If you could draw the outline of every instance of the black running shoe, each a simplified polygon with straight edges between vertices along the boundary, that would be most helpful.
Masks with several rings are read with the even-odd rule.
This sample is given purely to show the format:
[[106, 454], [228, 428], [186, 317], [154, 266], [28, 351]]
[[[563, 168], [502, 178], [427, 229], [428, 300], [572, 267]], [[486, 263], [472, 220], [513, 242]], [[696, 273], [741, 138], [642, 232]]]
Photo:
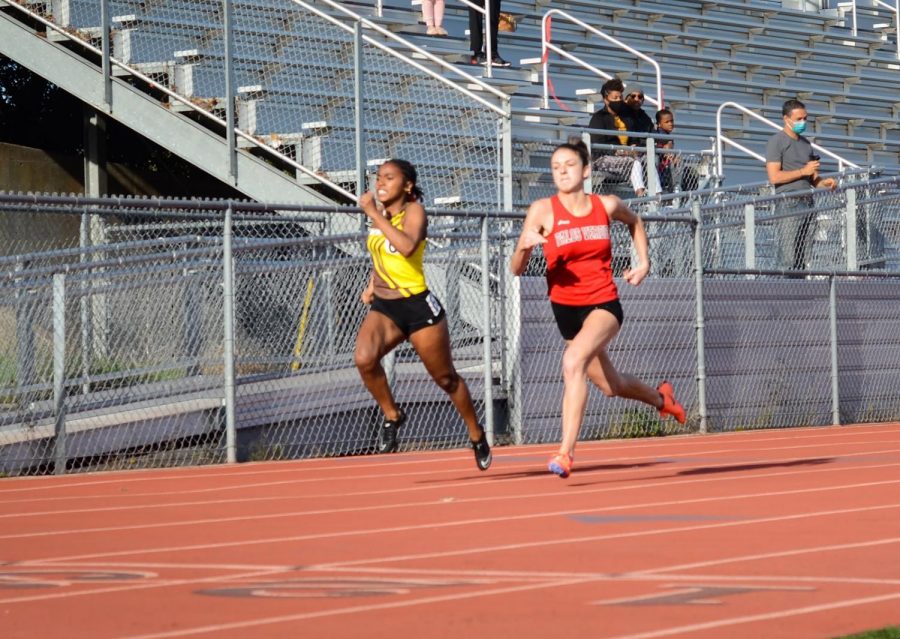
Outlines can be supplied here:
[[480, 470], [485, 471], [490, 467], [492, 460], [492, 453], [485, 434], [484, 432], [478, 442], [472, 442], [472, 445], [477, 466]]
[[377, 445], [377, 451], [380, 453], [388, 453], [395, 452], [398, 447], [397, 440], [398, 428], [405, 422], [407, 417], [404, 411], [400, 408], [398, 418], [394, 420], [385, 420], [379, 430], [379, 439]]
[[510, 67], [511, 63], [507, 61], [498, 55], [494, 55], [491, 60], [492, 66], [503, 67]]
[[483, 52], [481, 53], [471, 55], [470, 63], [473, 65], [482, 65], [486, 64], [486, 60], [487, 60], [486, 56]]

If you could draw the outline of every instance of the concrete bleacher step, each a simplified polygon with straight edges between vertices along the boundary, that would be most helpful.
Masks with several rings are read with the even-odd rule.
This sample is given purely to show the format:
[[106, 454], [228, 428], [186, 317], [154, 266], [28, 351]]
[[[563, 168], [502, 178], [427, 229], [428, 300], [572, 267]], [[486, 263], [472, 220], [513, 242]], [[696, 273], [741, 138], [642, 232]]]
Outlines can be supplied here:
[[[665, 97], [676, 109], [679, 129], [700, 141], [714, 132], [714, 113], [719, 103], [729, 99], [751, 106], [762, 104], [761, 112], [777, 121], [780, 101], [795, 94], [808, 102], [818, 140], [845, 148], [852, 158], [888, 158], [900, 147], [896, 124], [900, 103], [891, 59], [882, 34], [867, 28], [854, 38], [837, 15], [792, 10], [756, 0], [573, 0], [547, 1], [505, 0], [503, 9], [521, 17], [516, 32], [499, 34], [501, 54], [514, 62], [540, 57], [541, 16], [548, 7], [562, 9], [654, 56], [662, 63]], [[354, 115], [352, 40], [345, 31], [282, 0], [235, 0], [233, 5], [239, 126], [293, 155], [336, 172], [352, 172]], [[220, 0], [130, 2], [114, 1], [116, 55], [144, 71], [168, 78], [171, 88], [217, 105], [225, 93]], [[377, 97], [386, 107], [365, 124], [371, 153], [418, 155], [429, 166], [428, 152], [415, 138], [439, 139], [444, 131], [463, 132], [464, 122], [447, 116], [454, 108], [463, 110], [469, 100], [430, 80], [408, 83], [408, 67], [382, 51], [367, 56], [366, 92]], [[552, 78], [562, 106], [541, 109], [543, 99], [538, 65], [517, 63], [512, 69], [495, 68], [489, 83], [511, 97], [514, 131], [527, 131], [529, 126], [585, 125], [596, 105], [596, 92], [603, 80], [551, 57]], [[420, 16], [420, 7], [403, 0], [385, 0], [383, 16], [374, 16], [375, 1], [352, 0], [344, 6], [470, 74], [483, 77], [485, 70], [469, 65], [467, 8], [448, 4], [445, 22], [449, 38], [427, 37]], [[640, 82], [648, 93], [653, 93], [654, 77], [631, 58], [564, 20], [553, 20], [554, 42], [593, 64], [627, 80]], [[69, 11], [73, 25], [96, 37], [99, 12], [95, 0], [52, 0], [61, 12]], [[448, 182], [439, 186], [444, 198], [485, 198], [483, 183], [464, 188], [465, 165], [451, 160], [447, 165]], [[725, 119], [728, 132], [757, 149], [771, 131], [730, 113]], [[412, 58], [469, 90], [480, 90], [416, 53]], [[400, 44], [370, 28], [364, 33], [392, 49]], [[433, 144], [449, 155], [468, 144], [463, 134], [456, 145]], [[349, 25], [343, 12], [322, 4], [324, 12]], [[547, 180], [544, 173], [534, 176], [518, 165], [526, 179]], [[378, 135], [391, 142], [379, 146]]]
[[[582, 101], [585, 110], [593, 111], [595, 103], [599, 101], [598, 87], [602, 80], [593, 75], [574, 66], [569, 67], [551, 66], [551, 75], [557, 93], [563, 101], [568, 101], [573, 99]], [[724, 98], [715, 101], [704, 98], [696, 83], [688, 86], [668, 83], [666, 95], [668, 103], [675, 103], [678, 108], [696, 105], [713, 104], [717, 106], [726, 98], [736, 97], [738, 102], [747, 102], [741, 98], [741, 94], [751, 97], [754, 102], [759, 100], [759, 85], [755, 84], [746, 86], [744, 91], [740, 90], [741, 80], [733, 78], [729, 84], [738, 92], [722, 91], [726, 88], [719, 83], [716, 78], [708, 78], [700, 85], [718, 88], [717, 94]], [[865, 118], [872, 121], [890, 119], [894, 103], [889, 94], [883, 98], [878, 96], [852, 108], [848, 117]], [[639, 78], [648, 93], [652, 94], [654, 82], [652, 78]], [[802, 98], [813, 103], [817, 102], [814, 93], [810, 91]], [[765, 88], [770, 90], [781, 86], [783, 81], [772, 81]], [[849, 110], [842, 108], [836, 111], [826, 111], [839, 117], [842, 111]], [[823, 96], [823, 103], [825, 97], [832, 99], [833, 95]]]
[[[625, 35], [634, 42], [655, 37], [664, 37], [674, 42], [685, 40], [696, 41], [727, 41], [737, 46], [753, 42], [770, 44], [776, 49], [788, 52], [794, 49], [813, 46], [826, 48], [839, 56], [859, 55], [861, 51], [881, 47], [882, 43], [875, 37], [861, 37], [849, 40], [842, 34], [831, 36], [819, 33], [805, 33], [802, 40], [797, 37], [798, 31], [796, 26], [785, 26], [780, 32], [772, 27], [754, 30], [743, 23], [736, 23], [731, 17], [715, 24], [705, 23], [693, 23], [686, 27], [681, 23], [674, 21], [660, 21], [648, 26], [644, 20], [631, 17], [631, 11], [628, 18], [619, 18], [614, 22], [602, 15], [576, 10], [570, 12], [573, 16], [610, 33]], [[570, 36], [581, 34], [581, 41], [593, 38], [571, 22], [558, 18], [553, 25], [553, 32], [561, 34], [574, 41]], [[734, 28], [724, 28], [723, 23], [730, 23]], [[792, 33], [793, 37], [787, 42], [787, 36]], [[539, 35], [539, 25], [534, 25], [537, 30]], [[527, 24], [522, 33], [528, 30]]]
[[[764, 64], [770, 58], [772, 67], [784, 69], [796, 63], [798, 55], [805, 55], [808, 64], [816, 65], [814, 69], [827, 76], [829, 66], [834, 73], [836, 64], [843, 65], [845, 70], [852, 73], [855, 69], [855, 64], [868, 59], [865, 52], [843, 48], [837, 54], [819, 47], [787, 45], [783, 42], [773, 42], [771, 38], [734, 38], [717, 34], [700, 36], [694, 33], [672, 35], [672, 40], [667, 39], [668, 35], [658, 29], [648, 32], [638, 27], [632, 27], [626, 35], [637, 32], [644, 36], [639, 43], [632, 44], [650, 56], [682, 56], [688, 58], [693, 54], [694, 60], [719, 61], [729, 62], [733, 60], [735, 64]], [[561, 27], [554, 29], [559, 37], [573, 37], [578, 43], [578, 55], [608, 57], [623, 58], [624, 52], [596, 38], [585, 37], [577, 31], [567, 32]], [[816, 61], [819, 54], [828, 56], [818, 66]], [[616, 26], [613, 31], [619, 34], [623, 28]]]

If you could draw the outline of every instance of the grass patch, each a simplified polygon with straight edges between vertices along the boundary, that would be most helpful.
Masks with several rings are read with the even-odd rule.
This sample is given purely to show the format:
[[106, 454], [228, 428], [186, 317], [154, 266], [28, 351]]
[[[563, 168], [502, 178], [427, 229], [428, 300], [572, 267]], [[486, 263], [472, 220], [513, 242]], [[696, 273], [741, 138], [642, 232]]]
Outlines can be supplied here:
[[16, 377], [16, 365], [11, 359], [0, 356], [0, 387], [6, 387], [11, 386], [14, 384]]
[[900, 639], [900, 627], [894, 626], [890, 626], [884, 628], [841, 637], [840, 639]]
[[654, 412], [641, 408], [629, 408], [624, 411], [619, 421], [611, 424], [610, 433], [613, 437], [622, 438], [634, 438], [663, 436], [667, 434], [665, 427], [658, 417]]

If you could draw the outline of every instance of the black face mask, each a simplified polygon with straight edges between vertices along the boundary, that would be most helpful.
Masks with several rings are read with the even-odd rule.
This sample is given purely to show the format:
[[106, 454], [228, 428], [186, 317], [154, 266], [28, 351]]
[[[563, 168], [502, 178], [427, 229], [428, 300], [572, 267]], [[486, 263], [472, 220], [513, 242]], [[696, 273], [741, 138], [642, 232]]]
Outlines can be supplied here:
[[610, 102], [608, 108], [613, 112], [620, 115], [624, 113], [627, 113], [628, 107], [623, 101], [613, 101], [615, 102]]

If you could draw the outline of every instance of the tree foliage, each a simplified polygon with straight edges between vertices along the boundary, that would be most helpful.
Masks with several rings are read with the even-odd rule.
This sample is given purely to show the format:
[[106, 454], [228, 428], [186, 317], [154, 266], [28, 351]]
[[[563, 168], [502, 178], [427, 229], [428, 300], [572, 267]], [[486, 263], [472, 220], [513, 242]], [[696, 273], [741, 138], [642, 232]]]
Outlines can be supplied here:
[[82, 110], [80, 101], [43, 78], [6, 57], [0, 56], [0, 140], [11, 143], [71, 154], [80, 154], [82, 145]]
[[[80, 100], [12, 60], [0, 55], [0, 141], [73, 156], [84, 156], [84, 133], [83, 129], [84, 105]], [[198, 168], [114, 120], [108, 119], [106, 133], [107, 161], [130, 166], [149, 176], [159, 176], [158, 185], [166, 195], [233, 197], [239, 195], [227, 186], [215, 180]]]

